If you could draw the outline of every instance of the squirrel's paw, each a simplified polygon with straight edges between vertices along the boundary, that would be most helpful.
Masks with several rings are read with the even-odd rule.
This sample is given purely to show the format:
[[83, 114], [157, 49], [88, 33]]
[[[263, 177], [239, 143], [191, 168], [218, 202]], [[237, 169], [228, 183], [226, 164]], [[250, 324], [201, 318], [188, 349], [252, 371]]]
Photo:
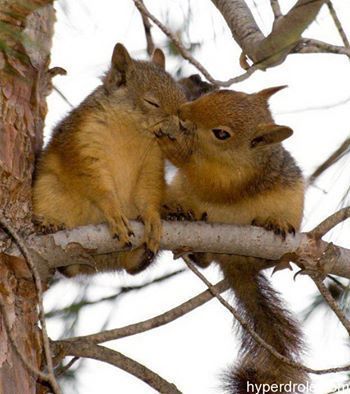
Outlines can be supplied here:
[[162, 207], [162, 216], [165, 220], [174, 221], [207, 221], [208, 217], [207, 212], [198, 213], [191, 209], [186, 210], [179, 204], [174, 205], [176, 206], [172, 206], [164, 205]]
[[133, 232], [130, 228], [129, 221], [124, 215], [120, 214], [119, 215], [115, 215], [111, 218], [108, 219], [109, 228], [113, 238], [114, 238], [121, 242], [122, 245], [127, 248], [132, 248], [132, 245], [130, 237], [135, 235], [134, 234]]
[[143, 245], [129, 252], [126, 252], [119, 256], [119, 262], [120, 264], [129, 274], [134, 275], [139, 273], [146, 269], [152, 262], [155, 254], [147, 249], [146, 245]]
[[168, 205], [163, 205], [162, 208], [162, 212], [164, 213], [164, 217], [166, 220], [173, 221], [193, 221], [197, 220], [195, 216], [195, 213], [191, 210], [185, 210], [180, 204], [176, 204], [176, 206], [169, 207]]
[[155, 212], [150, 214], [143, 215], [140, 219], [144, 224], [144, 239], [146, 250], [145, 259], [151, 261], [159, 249], [159, 246], [162, 233], [162, 228], [161, 219], [159, 213]]
[[61, 230], [64, 230], [65, 228], [64, 224], [55, 224], [49, 223], [42, 217], [37, 215], [33, 215], [32, 221], [34, 225], [35, 231], [38, 234], [49, 234], [57, 232]]
[[269, 231], [273, 231], [276, 235], [281, 236], [284, 241], [285, 239], [287, 234], [291, 234], [295, 235], [295, 229], [293, 225], [292, 225], [288, 222], [282, 219], [276, 219], [271, 217], [265, 218], [258, 217], [253, 220], [251, 224], [255, 226], [261, 227]]

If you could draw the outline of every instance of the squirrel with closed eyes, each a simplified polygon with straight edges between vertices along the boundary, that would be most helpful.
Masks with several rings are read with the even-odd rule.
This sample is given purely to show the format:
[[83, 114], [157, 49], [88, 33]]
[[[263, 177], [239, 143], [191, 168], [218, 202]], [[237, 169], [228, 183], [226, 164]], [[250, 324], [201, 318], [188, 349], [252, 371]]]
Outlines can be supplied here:
[[112, 264], [103, 255], [95, 256], [95, 268], [84, 264], [75, 264], [60, 269], [67, 276], [74, 276], [80, 274], [90, 274], [100, 271], [123, 269], [133, 274], [143, 270], [151, 261], [158, 250], [161, 233], [160, 206], [164, 196], [165, 187], [163, 154], [155, 139], [154, 131], [160, 130], [174, 132], [179, 128], [178, 107], [186, 101], [182, 89], [165, 70], [165, 58], [162, 50], [156, 49], [150, 62], [132, 59], [125, 47], [119, 43], [114, 48], [110, 68], [103, 79], [103, 83], [63, 120], [57, 125], [47, 146], [42, 153], [37, 166], [33, 188], [33, 205], [34, 213], [41, 221], [43, 225], [62, 225], [69, 228], [90, 224], [107, 223], [112, 236], [120, 240], [126, 248], [132, 247], [132, 232], [129, 226], [129, 220], [141, 218], [145, 226], [144, 245], [133, 250], [117, 253], [115, 260]]
[[[284, 149], [281, 142], [293, 134], [289, 127], [275, 124], [269, 109], [268, 99], [284, 87], [273, 87], [253, 94], [224, 90], [212, 92], [180, 106], [179, 114], [180, 120], [193, 122], [197, 127], [194, 132], [178, 132], [170, 136], [165, 133], [158, 133], [158, 142], [165, 155], [178, 169], [167, 189], [164, 207], [164, 217], [178, 214], [179, 205], [184, 215], [188, 212], [197, 219], [205, 217], [208, 222], [227, 223], [260, 226], [283, 238], [299, 229], [302, 220], [304, 200], [304, 181], [301, 172], [291, 155]], [[297, 323], [285, 308], [279, 295], [272, 287], [262, 270], [273, 263], [267, 260], [243, 256], [206, 253], [192, 253], [188, 256], [199, 266], [205, 267], [214, 262], [219, 265], [235, 296], [239, 312], [260, 336], [285, 357], [298, 361], [303, 347], [302, 335]], [[307, 377], [304, 372], [278, 360], [259, 344], [243, 329], [241, 333], [241, 346], [238, 359], [227, 377], [227, 393], [243, 394], [255, 392], [261, 384], [279, 384], [278, 393], [285, 393], [283, 385], [289, 383], [299, 384], [306, 383]]]

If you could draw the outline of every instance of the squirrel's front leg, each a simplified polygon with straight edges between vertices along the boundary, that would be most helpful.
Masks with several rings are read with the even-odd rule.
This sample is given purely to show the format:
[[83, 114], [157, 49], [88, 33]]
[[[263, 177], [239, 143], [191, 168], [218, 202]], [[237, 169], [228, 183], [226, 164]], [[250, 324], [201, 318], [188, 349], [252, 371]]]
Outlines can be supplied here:
[[[165, 191], [164, 164], [158, 145], [155, 142], [153, 146], [149, 151], [143, 167], [143, 171], [140, 173], [135, 191], [134, 198], [135, 204], [139, 214], [139, 219], [144, 223], [144, 253], [139, 262], [140, 270], [146, 268], [152, 261], [158, 251], [162, 232], [162, 227], [160, 213], [160, 208]], [[138, 272], [137, 267], [134, 267], [133, 271]]]
[[128, 247], [132, 247], [131, 239], [130, 238], [133, 234], [132, 230], [130, 229], [128, 220], [126, 216], [122, 213], [121, 205], [114, 191], [100, 196], [96, 204], [103, 213], [108, 224], [112, 237], [117, 239], [121, 242], [123, 246]]

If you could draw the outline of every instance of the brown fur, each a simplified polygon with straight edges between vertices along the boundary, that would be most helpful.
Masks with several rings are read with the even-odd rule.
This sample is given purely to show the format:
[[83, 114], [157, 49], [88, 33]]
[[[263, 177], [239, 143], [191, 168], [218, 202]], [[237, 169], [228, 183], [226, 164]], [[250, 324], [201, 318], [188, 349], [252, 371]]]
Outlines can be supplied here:
[[[281, 88], [270, 88], [253, 95], [230, 91], [213, 92], [181, 107], [180, 114], [181, 121], [192, 121], [199, 127], [194, 134], [179, 133], [175, 136], [159, 138], [159, 143], [167, 158], [180, 168], [168, 188], [165, 204], [170, 212], [180, 205], [185, 212], [193, 212], [198, 220], [205, 213], [208, 222], [247, 224], [255, 223], [283, 236], [299, 228], [303, 212], [304, 184], [301, 172], [290, 155], [279, 143], [293, 133], [290, 128], [274, 124], [268, 105], [268, 98]], [[273, 290], [265, 276], [259, 271], [272, 262], [248, 257], [194, 253], [190, 256], [200, 266], [205, 267], [213, 261], [217, 262], [234, 291], [240, 312], [259, 334], [281, 354], [296, 360], [302, 348], [301, 333], [296, 323], [284, 308], [277, 292]], [[303, 383], [307, 380], [305, 374], [278, 361], [252, 339], [246, 331], [242, 330], [241, 335], [242, 342], [239, 360], [230, 374], [227, 387], [230, 393], [247, 394], [247, 381], [254, 384], [271, 383]], [[228, 133], [230, 137], [224, 140], [217, 139], [217, 129]]]
[[[164, 166], [162, 153], [154, 137], [154, 132], [161, 129], [167, 132], [177, 130], [179, 126], [177, 114], [179, 105], [185, 101], [185, 97], [176, 83], [164, 69], [164, 55], [160, 50], [156, 50], [151, 62], [133, 60], [121, 44], [117, 44], [113, 53], [111, 67], [103, 79], [103, 85], [99, 87], [75, 109], [57, 126], [47, 147], [43, 152], [37, 169], [33, 192], [34, 213], [43, 219], [44, 223], [63, 224], [68, 227], [107, 222], [112, 235], [120, 240], [126, 246], [131, 246], [132, 234], [127, 220], [141, 217], [145, 225], [145, 238], [146, 248], [138, 248], [130, 252], [121, 253], [112, 266], [105, 263], [103, 258], [96, 262], [96, 271], [124, 268], [131, 273], [137, 272], [145, 267], [157, 251], [161, 234], [160, 205], [164, 195]], [[75, 265], [64, 270], [65, 275], [72, 276], [82, 273], [94, 273], [90, 267]]]

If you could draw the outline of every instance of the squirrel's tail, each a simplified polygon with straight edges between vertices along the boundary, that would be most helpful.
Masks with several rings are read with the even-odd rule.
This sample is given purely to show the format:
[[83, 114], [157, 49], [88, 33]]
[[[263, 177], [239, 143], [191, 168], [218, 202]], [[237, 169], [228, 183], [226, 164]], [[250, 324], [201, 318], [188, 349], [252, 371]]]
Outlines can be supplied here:
[[[242, 316], [256, 332], [260, 336], [268, 343], [275, 348], [277, 352], [297, 362], [303, 347], [302, 335], [297, 323], [284, 307], [278, 292], [273, 289], [264, 274], [258, 271], [256, 262], [246, 261], [251, 258], [232, 257], [224, 261], [218, 261], [235, 295], [238, 309]], [[264, 393], [297, 393], [303, 390], [307, 381], [307, 374], [279, 360], [261, 345], [257, 343], [246, 330], [241, 329], [241, 343], [240, 356], [233, 369], [227, 376], [225, 386], [229, 394], [261, 393], [264, 386]], [[279, 387], [276, 392], [276, 383]]]

